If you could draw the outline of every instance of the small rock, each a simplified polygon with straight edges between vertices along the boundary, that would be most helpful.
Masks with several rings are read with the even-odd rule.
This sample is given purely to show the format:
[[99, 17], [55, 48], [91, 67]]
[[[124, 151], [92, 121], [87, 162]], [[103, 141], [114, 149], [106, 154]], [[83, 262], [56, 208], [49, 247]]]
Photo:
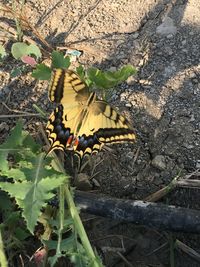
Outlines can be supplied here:
[[132, 33], [132, 37], [133, 39], [137, 39], [139, 35], [138, 31], [137, 33], [136, 31], [133, 35]]
[[134, 158], [135, 154], [135, 153], [131, 151], [126, 154], [126, 158], [129, 159], [129, 160]]
[[180, 43], [183, 45], [187, 44], [186, 43], [186, 40], [184, 40]]
[[114, 72], [118, 69], [114, 66], [111, 66], [109, 69], [109, 71]]
[[166, 47], [165, 50], [167, 54], [171, 56], [173, 53], [173, 51], [170, 47]]
[[131, 76], [129, 78], [128, 76], [127, 83], [129, 85], [133, 85], [135, 82], [135, 77]]
[[4, 131], [2, 130], [8, 131], [9, 129], [9, 127], [7, 123], [6, 122], [2, 122], [1, 124], [0, 122], [0, 131]]
[[160, 170], [165, 170], [166, 168], [166, 160], [165, 156], [161, 155], [156, 155], [152, 161], [151, 163], [153, 167], [154, 167]]
[[79, 191], [80, 190], [87, 191], [92, 189], [92, 186], [89, 180], [89, 176], [87, 174], [83, 173], [79, 173], [77, 178], [77, 182], [76, 180], [75, 185]]
[[126, 103], [125, 106], [128, 107], [132, 107], [132, 104], [130, 103]]
[[177, 30], [177, 27], [174, 26], [174, 24], [173, 20], [169, 17], [165, 17], [165, 18], [162, 23], [162, 24], [159, 25], [156, 29], [156, 33], [162, 35], [167, 36], [176, 34]]
[[197, 160], [196, 164], [196, 168], [199, 169], [200, 169], [200, 160]]

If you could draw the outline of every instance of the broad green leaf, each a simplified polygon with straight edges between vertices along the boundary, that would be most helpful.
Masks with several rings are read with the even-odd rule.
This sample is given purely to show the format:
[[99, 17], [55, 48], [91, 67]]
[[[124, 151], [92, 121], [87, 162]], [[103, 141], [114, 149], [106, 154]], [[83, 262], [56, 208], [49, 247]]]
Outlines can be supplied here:
[[17, 200], [23, 200], [29, 191], [32, 185], [31, 182], [24, 181], [22, 182], [17, 182], [13, 183], [7, 182], [0, 182], [0, 188], [6, 192], [12, 197], [13, 197]]
[[5, 170], [3, 174], [5, 174], [3, 175], [9, 178], [13, 178], [16, 181], [23, 181], [27, 178], [26, 177], [24, 173], [21, 169], [17, 168], [10, 168], [7, 170]]
[[82, 65], [79, 65], [76, 69], [76, 71], [80, 78], [83, 80], [85, 79], [85, 71]]
[[9, 153], [13, 152], [14, 153], [15, 153], [20, 150], [19, 149], [18, 147], [22, 144], [23, 140], [22, 131], [22, 123], [23, 122], [19, 121], [16, 126], [11, 132], [7, 139], [4, 143], [0, 145], [0, 170], [2, 173], [3, 175], [3, 172], [8, 170], [8, 163], [7, 158]]
[[11, 52], [13, 56], [15, 59], [19, 59], [26, 55], [34, 55], [37, 59], [41, 57], [41, 53], [39, 47], [33, 44], [29, 45], [25, 44], [27, 43], [19, 42], [17, 42], [13, 44], [11, 48]]
[[[32, 234], [34, 229], [34, 228], [41, 213], [41, 208], [45, 206], [48, 200], [52, 198], [54, 195], [51, 191], [55, 189], [65, 182], [67, 178], [66, 175], [60, 174], [56, 172], [53, 177], [53, 170], [48, 170], [44, 168], [44, 152], [37, 157], [35, 157], [35, 161], [32, 169], [23, 169], [26, 180], [19, 182], [12, 183], [6, 182], [0, 182], [0, 188], [8, 193], [12, 197], [14, 197], [17, 203], [22, 210], [22, 214], [27, 224], [27, 227]], [[47, 174], [51, 173], [51, 177], [46, 177], [46, 173]], [[27, 175], [31, 175], [28, 178]]]
[[29, 232], [25, 230], [20, 227], [17, 227], [14, 232], [15, 232], [15, 234], [18, 240], [23, 241], [28, 237], [30, 236], [30, 233]]
[[[76, 238], [75, 240], [75, 235], [71, 234], [70, 235], [68, 238], [62, 240], [60, 244], [60, 249], [61, 251], [65, 251], [69, 253], [73, 251], [74, 249], [75, 248], [71, 245], [75, 242]], [[48, 250], [53, 250], [57, 248], [58, 242], [57, 240], [44, 240], [42, 241], [48, 248]]]
[[28, 134], [29, 135], [26, 135], [23, 141], [23, 146], [27, 148], [28, 146], [32, 152], [36, 153], [40, 151], [41, 149], [40, 145], [37, 143], [35, 141], [32, 136]]
[[51, 76], [51, 69], [47, 66], [44, 64], [39, 64], [37, 65], [35, 70], [33, 70], [32, 75], [32, 77], [36, 78], [40, 80], [50, 80]]
[[35, 55], [38, 60], [39, 57], [40, 59], [42, 55], [40, 50], [39, 47], [34, 44], [30, 44], [27, 49], [28, 56], [29, 55]]
[[27, 53], [27, 49], [28, 45], [22, 42], [17, 42], [13, 44], [11, 48], [11, 52], [14, 58], [16, 59], [20, 59], [22, 56], [27, 55], [28, 55]]
[[70, 65], [70, 58], [68, 57], [64, 57], [63, 53], [57, 51], [53, 51], [52, 54], [52, 69], [55, 68], [60, 68], [67, 69]]
[[93, 84], [99, 88], [109, 89], [110, 88], [115, 86], [120, 83], [124, 81], [130, 76], [136, 73], [136, 69], [132, 66], [130, 65], [128, 65], [123, 67], [119, 70], [114, 72], [108, 71], [104, 71], [104, 72], [96, 68], [89, 68], [87, 74], [89, 79]]
[[13, 207], [13, 204], [10, 199], [7, 193], [0, 190], [0, 208], [1, 214], [9, 212], [10, 213]]
[[[66, 176], [61, 174], [50, 177], [46, 177], [44, 178], [46, 171], [44, 168], [44, 155], [42, 152], [35, 160], [34, 169], [33, 167], [32, 174], [32, 181], [31, 186], [23, 201], [23, 216], [27, 222], [27, 226], [31, 233], [32, 232], [33, 232], [35, 226], [38, 218], [41, 213], [41, 208], [45, 206], [48, 199], [49, 200], [50, 199], [55, 195], [49, 191], [51, 191], [59, 186], [64, 183], [64, 182], [67, 178]], [[30, 179], [29, 177], [28, 180]]]
[[7, 55], [5, 49], [1, 44], [0, 46], [0, 61], [2, 59]]

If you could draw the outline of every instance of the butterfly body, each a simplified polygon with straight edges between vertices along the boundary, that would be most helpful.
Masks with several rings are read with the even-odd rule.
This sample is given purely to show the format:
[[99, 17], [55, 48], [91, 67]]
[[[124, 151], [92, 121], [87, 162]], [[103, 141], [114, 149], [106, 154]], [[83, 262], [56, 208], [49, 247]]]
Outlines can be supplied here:
[[68, 150], [72, 150], [81, 158], [86, 154], [96, 153], [100, 151], [104, 143], [119, 143], [129, 141], [133, 142], [135, 139], [134, 131], [127, 120], [113, 109], [109, 104], [104, 101], [98, 99], [95, 92], [90, 93], [88, 88], [84, 82], [79, 77], [76, 73], [70, 70], [56, 69], [53, 72], [49, 88], [49, 97], [51, 101], [59, 104], [50, 116], [46, 129], [47, 135], [51, 145], [50, 151], [55, 149]]

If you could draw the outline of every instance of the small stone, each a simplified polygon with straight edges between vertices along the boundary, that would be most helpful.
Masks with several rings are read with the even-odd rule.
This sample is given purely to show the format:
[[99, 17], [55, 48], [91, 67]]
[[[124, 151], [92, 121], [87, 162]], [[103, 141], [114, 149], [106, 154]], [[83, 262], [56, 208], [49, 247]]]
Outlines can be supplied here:
[[167, 54], [171, 56], [173, 53], [173, 51], [170, 47], [166, 47], [165, 50]]
[[139, 35], [138, 31], [137, 33], [136, 31], [133, 35], [132, 33], [132, 37], [133, 39], [137, 39]]
[[196, 168], [199, 169], [200, 169], [200, 160], [197, 160], [196, 164]]
[[6, 122], [2, 122], [1, 124], [0, 122], [0, 131], [4, 131], [2, 130], [8, 131], [9, 129], [9, 127], [7, 123]]
[[135, 154], [135, 153], [131, 151], [126, 154], [126, 158], [129, 159], [129, 160], [134, 158]]
[[89, 180], [89, 176], [87, 174], [83, 173], [79, 173], [77, 179], [76, 183], [75, 181], [75, 187], [76, 185], [77, 189], [85, 191], [91, 190], [92, 188], [92, 186]]
[[173, 38], [173, 34], [169, 34], [168, 36], [167, 34], [167, 39], [169, 39]]
[[126, 103], [125, 106], [130, 108], [131, 106], [132, 108], [132, 104], [130, 103]]
[[177, 27], [174, 26], [174, 24], [173, 20], [169, 17], [165, 17], [165, 18], [162, 23], [162, 24], [159, 25], [156, 29], [156, 33], [162, 35], [167, 36], [168, 39], [169, 37], [169, 35], [171, 39], [171, 35], [173, 36], [177, 31]]
[[184, 45], [186, 44], [186, 40], [184, 40], [181, 42], [183, 46]]
[[165, 170], [166, 168], [166, 160], [165, 156], [161, 155], [156, 155], [152, 161], [151, 163], [153, 167], [154, 167], [160, 170]]
[[114, 72], [118, 69], [114, 66], [111, 66], [109, 69], [109, 71]]
[[135, 77], [131, 76], [129, 78], [128, 76], [127, 83], [129, 85], [133, 85], [135, 82]]

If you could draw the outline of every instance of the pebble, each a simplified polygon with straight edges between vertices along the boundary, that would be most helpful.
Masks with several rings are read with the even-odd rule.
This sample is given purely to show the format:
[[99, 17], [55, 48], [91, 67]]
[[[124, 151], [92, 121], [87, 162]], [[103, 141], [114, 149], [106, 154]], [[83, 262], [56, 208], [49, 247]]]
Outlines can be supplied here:
[[79, 173], [77, 179], [76, 183], [75, 184], [76, 187], [80, 190], [86, 191], [91, 190], [92, 186], [90, 183], [89, 178], [89, 176], [87, 174], [83, 173]]
[[0, 131], [4, 131], [2, 130], [8, 131], [9, 129], [9, 127], [7, 123], [6, 122], [2, 122], [1, 124], [0, 122]]
[[126, 103], [125, 106], [128, 107], [132, 107], [132, 104], [130, 103]]
[[164, 36], [167, 36], [167, 38], [171, 38], [171, 35], [173, 38], [174, 33], [175, 35], [177, 31], [177, 27], [174, 26], [174, 24], [173, 20], [169, 17], [165, 17], [165, 18], [162, 23], [162, 24], [159, 25], [156, 29], [156, 33]]
[[196, 164], [196, 168], [199, 169], [200, 169], [200, 160], [197, 160]]
[[131, 151], [126, 154], [126, 158], [129, 159], [129, 160], [134, 158], [135, 154], [135, 153]]
[[111, 66], [109, 69], [109, 71], [114, 72], [118, 69], [114, 66]]
[[139, 34], [140, 33], [136, 32], [132, 34], [132, 38], [135, 39], [137, 39], [139, 35]]
[[166, 168], [166, 157], [162, 155], [156, 155], [152, 161], [151, 163], [153, 167], [154, 167], [160, 170], [165, 170]]
[[132, 85], [135, 84], [135, 77], [131, 76], [129, 77], [128, 77], [127, 81], [126, 81], [128, 85]]

